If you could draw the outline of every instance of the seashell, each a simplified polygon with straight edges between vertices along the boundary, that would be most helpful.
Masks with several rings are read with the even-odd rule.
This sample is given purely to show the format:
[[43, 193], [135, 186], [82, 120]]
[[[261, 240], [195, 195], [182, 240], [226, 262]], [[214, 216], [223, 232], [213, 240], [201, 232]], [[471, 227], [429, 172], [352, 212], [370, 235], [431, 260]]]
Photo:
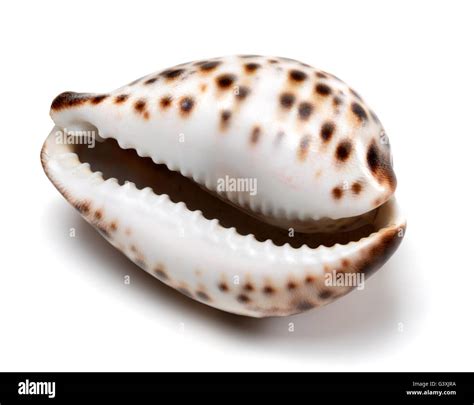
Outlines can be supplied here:
[[47, 176], [68, 201], [113, 245], [147, 272], [191, 298], [224, 311], [255, 317], [291, 315], [326, 304], [360, 286], [359, 282], [382, 266], [400, 244], [407, 226], [394, 198], [396, 183], [388, 139], [377, 116], [353, 90], [335, 76], [290, 59], [258, 56], [230, 56], [183, 64], [149, 75], [109, 93], [103, 94], [65, 92], [56, 97], [51, 106], [51, 116], [55, 124], [42, 149], [41, 160]]

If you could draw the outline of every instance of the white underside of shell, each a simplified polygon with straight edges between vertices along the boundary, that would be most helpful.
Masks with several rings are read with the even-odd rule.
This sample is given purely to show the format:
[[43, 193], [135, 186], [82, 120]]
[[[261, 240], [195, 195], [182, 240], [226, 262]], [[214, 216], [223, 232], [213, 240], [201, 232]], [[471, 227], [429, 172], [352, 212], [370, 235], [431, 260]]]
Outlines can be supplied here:
[[57, 143], [56, 139], [59, 128], [55, 127], [45, 142], [42, 152], [42, 163], [50, 179], [69, 201], [77, 207], [87, 205], [81, 212], [85, 219], [100, 230], [109, 242], [145, 270], [165, 283], [199, 301], [224, 311], [255, 317], [288, 315], [326, 304], [351, 290], [353, 286], [327, 286], [325, 275], [337, 270], [347, 273], [360, 271], [388, 233], [402, 239], [405, 223], [393, 200], [383, 205], [377, 214], [376, 225], [381, 229], [369, 236], [344, 245], [323, 246], [313, 249], [305, 246], [295, 249], [289, 245], [277, 246], [270, 241], [259, 242], [252, 235], [242, 236], [233, 229], [223, 228], [218, 221], [205, 219], [199, 211], [190, 212], [184, 203], [174, 203], [165, 195], [157, 195], [149, 188], [138, 190], [132, 182], [121, 186], [114, 178], [105, 180], [99, 172], [92, 172], [89, 165], [80, 161], [69, 145]]

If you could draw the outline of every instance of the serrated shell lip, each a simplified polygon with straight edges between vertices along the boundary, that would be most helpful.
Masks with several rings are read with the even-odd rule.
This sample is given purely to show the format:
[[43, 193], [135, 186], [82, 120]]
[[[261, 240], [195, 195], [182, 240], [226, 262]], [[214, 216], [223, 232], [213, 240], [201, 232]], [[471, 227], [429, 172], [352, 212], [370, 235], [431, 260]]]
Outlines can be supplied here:
[[383, 205], [390, 204], [393, 206], [391, 218], [389, 219], [387, 224], [366, 236], [343, 244], [337, 243], [330, 246], [322, 245], [315, 247], [310, 247], [304, 243], [298, 247], [291, 246], [288, 242], [282, 245], [277, 245], [270, 238], [263, 241], [257, 240], [253, 234], [240, 234], [235, 227], [226, 228], [221, 225], [217, 219], [206, 219], [200, 210], [189, 210], [185, 203], [181, 201], [176, 203], [172, 201], [167, 194], [156, 194], [150, 187], [138, 188], [133, 181], [125, 181], [124, 184], [119, 184], [117, 179], [113, 177], [105, 179], [100, 171], [91, 171], [89, 163], [85, 162], [80, 162], [77, 154], [71, 150], [58, 154], [51, 155], [48, 146], [48, 140], [50, 140], [53, 133], [59, 129], [55, 126], [51, 131], [50, 135], [44, 144], [41, 151], [41, 161], [44, 171], [56, 187], [60, 190], [65, 189], [68, 185], [61, 185], [53, 177], [48, 169], [48, 162], [52, 159], [60, 160], [64, 158], [77, 160], [77, 164], [71, 169], [79, 171], [88, 171], [89, 178], [94, 180], [99, 183], [103, 183], [112, 182], [117, 184], [119, 188], [128, 189], [134, 189], [138, 191], [142, 194], [147, 194], [153, 197], [158, 202], [165, 202], [169, 203], [172, 210], [192, 216], [196, 222], [201, 221], [210, 231], [219, 232], [224, 239], [228, 241], [228, 245], [236, 249], [240, 246], [246, 246], [249, 248], [256, 249], [260, 248], [269, 250], [282, 252], [285, 250], [293, 252], [313, 252], [344, 247], [351, 248], [358, 244], [374, 237], [385, 229], [395, 227], [406, 228], [406, 221], [394, 196]]

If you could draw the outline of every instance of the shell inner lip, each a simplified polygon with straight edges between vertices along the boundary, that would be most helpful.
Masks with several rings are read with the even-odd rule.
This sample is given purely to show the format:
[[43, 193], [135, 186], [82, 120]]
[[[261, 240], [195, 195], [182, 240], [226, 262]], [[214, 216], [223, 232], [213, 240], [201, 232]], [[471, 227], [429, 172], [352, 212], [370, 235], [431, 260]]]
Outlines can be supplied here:
[[[321, 246], [329, 247], [338, 244], [344, 245], [365, 238], [389, 225], [393, 214], [390, 209], [385, 209], [387, 205], [391, 204], [391, 199], [375, 210], [371, 221], [355, 229], [348, 230], [340, 229], [333, 232], [302, 233], [276, 227], [246, 213], [233, 205], [226, 202], [181, 173], [171, 170], [164, 164], [155, 164], [151, 158], [139, 156], [134, 148], [122, 149], [116, 140], [111, 137], [105, 139], [98, 137], [99, 142], [95, 142], [94, 147], [90, 147], [87, 142], [71, 143], [68, 147], [71, 153], [75, 153], [81, 163], [88, 163], [92, 172], [101, 172], [104, 180], [115, 178], [120, 185], [130, 182], [135, 184], [138, 189], [150, 187], [156, 195], [166, 194], [173, 203], [183, 202], [189, 211], [200, 211], [205, 219], [212, 220], [217, 219], [220, 225], [225, 228], [234, 228], [241, 235], [253, 235], [257, 241], [263, 242], [269, 240], [279, 247], [288, 244], [294, 248], [299, 248], [305, 245], [312, 249]], [[384, 218], [377, 214], [380, 210], [384, 212]]]

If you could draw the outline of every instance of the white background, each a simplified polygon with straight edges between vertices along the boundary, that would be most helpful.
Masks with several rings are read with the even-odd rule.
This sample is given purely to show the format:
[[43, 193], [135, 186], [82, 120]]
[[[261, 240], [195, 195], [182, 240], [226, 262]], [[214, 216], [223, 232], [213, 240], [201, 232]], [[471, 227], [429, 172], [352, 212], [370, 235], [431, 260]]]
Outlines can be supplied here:
[[[95, 2], [36, 1], [2, 3], [0, 14], [1, 60], [1, 191], [0, 370], [275, 370], [473, 370], [474, 248], [473, 208], [474, 110], [473, 10], [468, 2], [296, 1], [157, 1]], [[42, 171], [39, 156], [41, 145], [53, 124], [48, 115], [51, 100], [64, 90], [106, 92], [147, 74], [185, 61], [238, 53], [277, 55], [298, 59], [337, 75], [354, 87], [377, 112], [390, 137], [399, 184], [397, 194], [409, 220], [406, 238], [392, 259], [368, 282], [364, 291], [356, 291], [324, 308], [288, 318], [258, 320], [229, 315], [191, 301], [152, 278], [122, 256], [85, 223], [52, 186]], [[123, 285], [123, 275], [131, 275], [132, 285]], [[76, 239], [68, 236], [71, 227], [76, 228]], [[288, 332], [288, 323], [294, 323], [295, 332]]]

